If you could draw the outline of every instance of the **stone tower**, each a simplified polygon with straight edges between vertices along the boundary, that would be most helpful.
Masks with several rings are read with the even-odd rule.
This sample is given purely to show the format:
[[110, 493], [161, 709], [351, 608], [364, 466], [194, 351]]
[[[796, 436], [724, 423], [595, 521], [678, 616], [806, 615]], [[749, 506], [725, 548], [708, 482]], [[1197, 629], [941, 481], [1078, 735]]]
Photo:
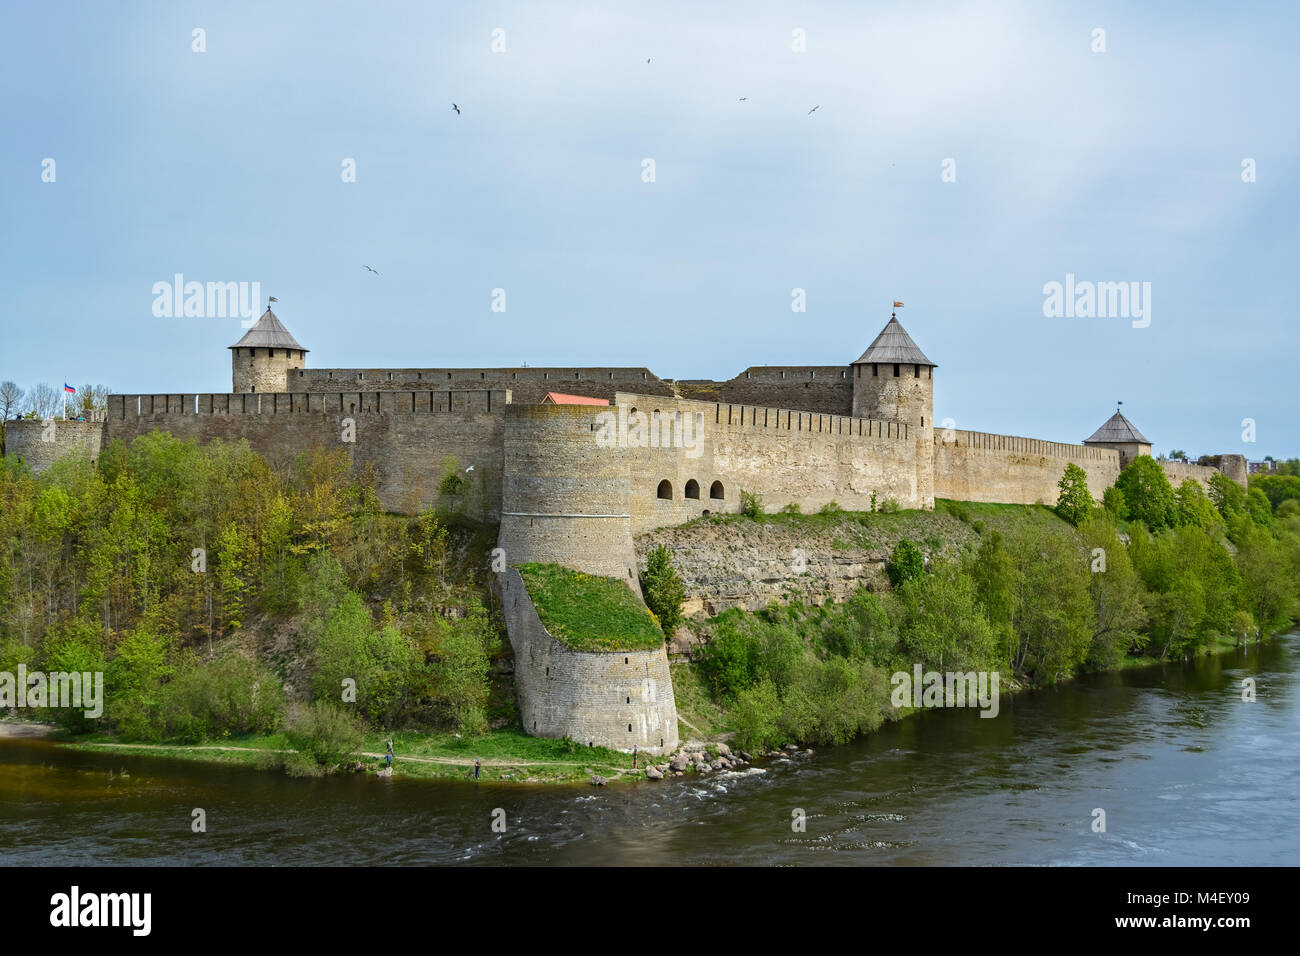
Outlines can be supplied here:
[[898, 321], [894, 313], [890, 320], [865, 352], [851, 367], [853, 394], [853, 415], [857, 417], [908, 423], [910, 437], [916, 441], [917, 494], [927, 506], [933, 507], [933, 369], [937, 366], [926, 357]]
[[1151, 454], [1152, 445], [1118, 409], [1093, 435], [1083, 441], [1085, 445], [1114, 449], [1119, 452], [1121, 469], [1125, 468], [1138, 456]]
[[236, 393], [263, 392], [284, 392], [287, 388], [287, 373], [292, 369], [304, 368], [306, 351], [293, 337], [268, 306], [267, 310], [236, 344], [229, 347], [232, 351], [232, 391]]

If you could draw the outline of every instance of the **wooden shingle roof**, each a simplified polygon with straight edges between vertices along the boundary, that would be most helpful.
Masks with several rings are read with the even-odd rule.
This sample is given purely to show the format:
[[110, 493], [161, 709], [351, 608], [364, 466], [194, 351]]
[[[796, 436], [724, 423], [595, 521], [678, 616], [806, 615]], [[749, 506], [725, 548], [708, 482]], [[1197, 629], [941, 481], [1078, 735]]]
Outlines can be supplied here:
[[933, 367], [938, 367], [926, 357], [892, 314], [891, 319], [864, 353], [854, 364], [893, 363], [923, 365]]
[[1122, 413], [1118, 411], [1109, 419], [1091, 436], [1084, 440], [1084, 444], [1095, 443], [1130, 443], [1151, 444]]
[[268, 306], [266, 311], [238, 342], [228, 348], [234, 349], [248, 347], [286, 348], [306, 352], [305, 348], [298, 343]]

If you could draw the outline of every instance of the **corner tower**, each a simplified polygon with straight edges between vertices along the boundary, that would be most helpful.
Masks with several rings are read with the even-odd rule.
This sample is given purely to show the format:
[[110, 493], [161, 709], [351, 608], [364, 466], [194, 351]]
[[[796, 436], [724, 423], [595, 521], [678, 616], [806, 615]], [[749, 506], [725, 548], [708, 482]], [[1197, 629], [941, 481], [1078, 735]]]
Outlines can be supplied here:
[[288, 331], [269, 307], [236, 344], [229, 347], [232, 351], [232, 391], [236, 393], [263, 392], [285, 392], [287, 387], [287, 373], [292, 369], [304, 368], [306, 351]]
[[926, 357], [898, 321], [894, 312], [886, 325], [863, 354], [851, 367], [853, 396], [852, 413], [857, 417], [907, 423], [909, 436], [916, 444], [917, 496], [929, 506], [933, 505], [933, 370], [937, 366]]

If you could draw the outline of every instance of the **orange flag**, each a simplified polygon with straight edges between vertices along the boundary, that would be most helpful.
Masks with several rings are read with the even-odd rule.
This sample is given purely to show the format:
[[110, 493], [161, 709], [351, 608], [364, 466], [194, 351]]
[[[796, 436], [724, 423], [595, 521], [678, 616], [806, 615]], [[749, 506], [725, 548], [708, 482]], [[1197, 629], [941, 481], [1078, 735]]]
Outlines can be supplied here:
[[904, 303], [900, 301], [894, 301], [892, 306], [896, 308], [900, 307], [904, 307]]

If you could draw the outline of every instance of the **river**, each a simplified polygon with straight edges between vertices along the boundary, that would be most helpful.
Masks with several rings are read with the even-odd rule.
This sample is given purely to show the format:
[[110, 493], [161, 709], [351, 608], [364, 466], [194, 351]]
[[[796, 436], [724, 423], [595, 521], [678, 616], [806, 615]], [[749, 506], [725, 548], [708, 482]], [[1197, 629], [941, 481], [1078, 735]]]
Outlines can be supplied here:
[[[1292, 865], [1300, 855], [1300, 642], [1299, 632], [1219, 657], [1088, 677], [1058, 688], [1005, 698], [997, 718], [981, 718], [975, 710], [937, 710], [917, 714], [846, 747], [821, 749], [811, 757], [760, 763], [767, 771], [605, 787], [450, 783], [346, 775], [310, 781], [245, 768], [70, 750], [41, 739], [0, 739], [0, 864], [313, 865], [529, 864], [534, 865], [1015, 865]], [[192, 809], [206, 811], [207, 833], [191, 832]], [[1255, 678], [1258, 700], [1242, 701], [1241, 680]], [[1106, 832], [1092, 831], [1095, 808], [1106, 811]], [[796, 809], [807, 816], [804, 833], [791, 828]], [[504, 810], [505, 833], [492, 829], [496, 809]]]

